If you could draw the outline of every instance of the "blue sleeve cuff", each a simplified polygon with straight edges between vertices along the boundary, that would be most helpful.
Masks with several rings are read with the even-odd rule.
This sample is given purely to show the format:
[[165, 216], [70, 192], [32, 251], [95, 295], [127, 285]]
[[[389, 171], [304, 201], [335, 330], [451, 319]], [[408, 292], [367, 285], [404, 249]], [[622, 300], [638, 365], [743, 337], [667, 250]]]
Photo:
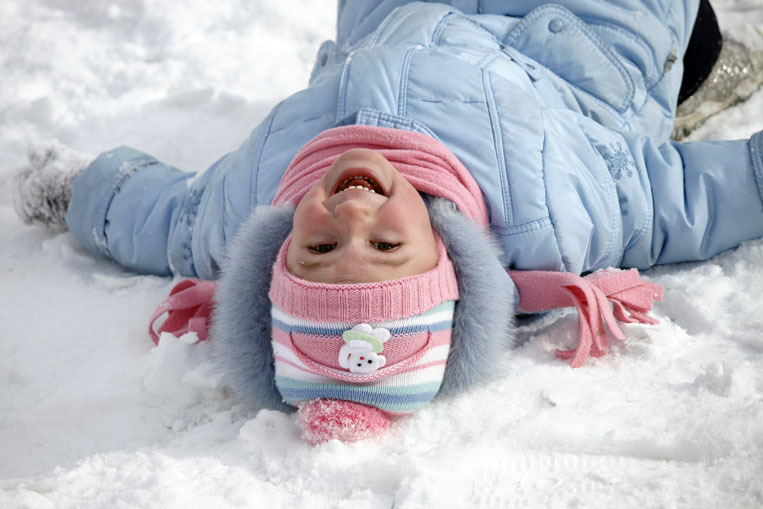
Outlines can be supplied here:
[[67, 211], [66, 220], [70, 229], [79, 243], [90, 251], [112, 258], [108, 245], [105, 233], [107, 213], [114, 197], [127, 180], [139, 170], [158, 163], [156, 159], [144, 153], [128, 147], [120, 147], [111, 151], [103, 153], [84, 170], [74, 181], [71, 200]]

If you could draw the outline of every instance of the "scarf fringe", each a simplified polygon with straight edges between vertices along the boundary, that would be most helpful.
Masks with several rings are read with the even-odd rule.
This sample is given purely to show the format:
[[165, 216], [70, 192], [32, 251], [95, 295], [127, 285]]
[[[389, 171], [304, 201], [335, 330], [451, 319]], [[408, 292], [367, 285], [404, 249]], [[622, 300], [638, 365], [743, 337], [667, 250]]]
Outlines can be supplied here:
[[653, 301], [662, 301], [663, 290], [660, 286], [642, 279], [637, 270], [604, 269], [583, 277], [563, 272], [527, 271], [509, 271], [520, 293], [519, 311], [524, 312], [536, 312], [574, 305], [578, 311], [580, 335], [579, 345], [573, 350], [556, 350], [557, 358], [568, 360], [573, 368], [581, 367], [589, 356], [598, 357], [603, 355], [609, 346], [606, 329], [618, 340], [624, 341], [626, 337], [617, 322], [656, 324], [660, 322], [646, 314], [652, 309]]
[[[580, 334], [579, 344], [572, 350], [557, 349], [556, 357], [570, 361], [570, 365], [575, 368], [583, 366], [588, 356], [599, 357], [604, 355], [608, 347], [607, 328], [617, 340], [624, 341], [626, 337], [617, 322], [656, 324], [660, 322], [647, 314], [652, 308], [654, 301], [662, 301], [664, 291], [660, 286], [642, 279], [636, 269], [624, 270], [604, 269], [583, 277], [563, 272], [533, 271], [508, 271], [520, 294], [519, 312], [536, 312], [575, 305], [577, 310]], [[217, 289], [217, 282], [195, 279], [185, 279], [176, 284], [171, 291], [169, 297], [158, 306], [150, 318], [149, 334], [156, 345], [161, 333], [168, 332], [178, 337], [190, 332], [196, 333], [200, 342], [206, 340], [214, 295]], [[156, 323], [166, 312], [167, 317], [157, 328]]]
[[[191, 278], [180, 281], [172, 289], [168, 297], [156, 309], [150, 318], [148, 330], [153, 343], [158, 344], [160, 334], [167, 332], [179, 337], [190, 332], [195, 333], [200, 341], [206, 340], [208, 336], [208, 329], [214, 295], [217, 289], [217, 282]], [[167, 317], [155, 330], [155, 323], [167, 312]]]

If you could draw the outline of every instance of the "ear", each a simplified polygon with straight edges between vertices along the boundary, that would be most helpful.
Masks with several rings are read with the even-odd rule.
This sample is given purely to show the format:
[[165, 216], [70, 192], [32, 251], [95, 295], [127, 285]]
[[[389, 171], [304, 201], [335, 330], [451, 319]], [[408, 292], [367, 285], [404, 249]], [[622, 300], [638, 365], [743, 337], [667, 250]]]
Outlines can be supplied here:
[[469, 219], [456, 211], [450, 201], [440, 198], [426, 197], [431, 224], [440, 236], [454, 265], [459, 285], [460, 298], [455, 307], [450, 353], [447, 362], [442, 386], [438, 395], [448, 396], [487, 382], [501, 374], [495, 368], [498, 362], [515, 344], [515, 335], [513, 318], [518, 300], [516, 288], [507, 272], [502, 265], [500, 251], [487, 235]]
[[268, 294], [272, 277], [272, 269], [281, 246], [291, 230], [294, 211], [293, 207], [263, 207], [256, 208], [228, 245], [226, 256], [222, 264], [222, 274], [216, 296], [210, 335], [213, 362], [224, 383], [229, 386], [240, 400], [255, 409], [266, 408], [287, 411], [295, 410], [284, 403], [275, 385], [272, 343], [271, 306]]

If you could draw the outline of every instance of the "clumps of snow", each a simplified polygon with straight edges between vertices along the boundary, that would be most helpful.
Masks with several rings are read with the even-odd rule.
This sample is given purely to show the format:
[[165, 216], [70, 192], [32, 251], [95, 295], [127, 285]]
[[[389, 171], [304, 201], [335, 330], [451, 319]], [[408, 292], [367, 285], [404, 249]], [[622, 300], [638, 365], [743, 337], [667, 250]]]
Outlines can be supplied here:
[[197, 392], [201, 390], [215, 390], [220, 388], [220, 381], [209, 362], [208, 345], [203, 342], [198, 344], [198, 336], [193, 332], [189, 332], [179, 337], [164, 331], [160, 336], [158, 345], [149, 354], [147, 369], [143, 379], [144, 384], [148, 392], [155, 395], [171, 395], [175, 398], [191, 401], [197, 400]]
[[260, 448], [262, 444], [293, 444], [300, 440], [300, 435], [299, 430], [295, 424], [293, 415], [288, 415], [282, 412], [274, 411], [265, 409], [258, 412], [255, 417], [244, 423], [239, 432], [239, 437], [242, 443], [247, 449], [256, 450]]
[[748, 363], [744, 362], [735, 365], [728, 362], [713, 361], [702, 365], [699, 373], [691, 385], [698, 390], [707, 390], [720, 396], [742, 398], [754, 398], [756, 389], [756, 379], [754, 370]]

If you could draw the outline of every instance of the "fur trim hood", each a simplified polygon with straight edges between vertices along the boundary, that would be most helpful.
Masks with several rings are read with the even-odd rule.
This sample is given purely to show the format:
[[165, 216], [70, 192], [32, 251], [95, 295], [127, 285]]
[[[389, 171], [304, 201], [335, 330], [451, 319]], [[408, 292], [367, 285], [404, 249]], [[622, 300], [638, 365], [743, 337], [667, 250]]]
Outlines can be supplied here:
[[[212, 356], [216, 369], [241, 401], [255, 409], [265, 408], [286, 411], [295, 410], [284, 403], [275, 385], [273, 354], [271, 342], [271, 305], [268, 295], [273, 268], [279, 249], [291, 230], [294, 208], [262, 206], [256, 209], [241, 228], [229, 247], [217, 293], [211, 331]], [[451, 202], [440, 198], [426, 198], [432, 225], [441, 237], [455, 268], [459, 283], [460, 298], [454, 312], [451, 349], [438, 397], [454, 395], [495, 378], [498, 374], [495, 361], [514, 345], [513, 315], [518, 301], [515, 285], [501, 264], [501, 254], [485, 233], [470, 220], [455, 210]]]

